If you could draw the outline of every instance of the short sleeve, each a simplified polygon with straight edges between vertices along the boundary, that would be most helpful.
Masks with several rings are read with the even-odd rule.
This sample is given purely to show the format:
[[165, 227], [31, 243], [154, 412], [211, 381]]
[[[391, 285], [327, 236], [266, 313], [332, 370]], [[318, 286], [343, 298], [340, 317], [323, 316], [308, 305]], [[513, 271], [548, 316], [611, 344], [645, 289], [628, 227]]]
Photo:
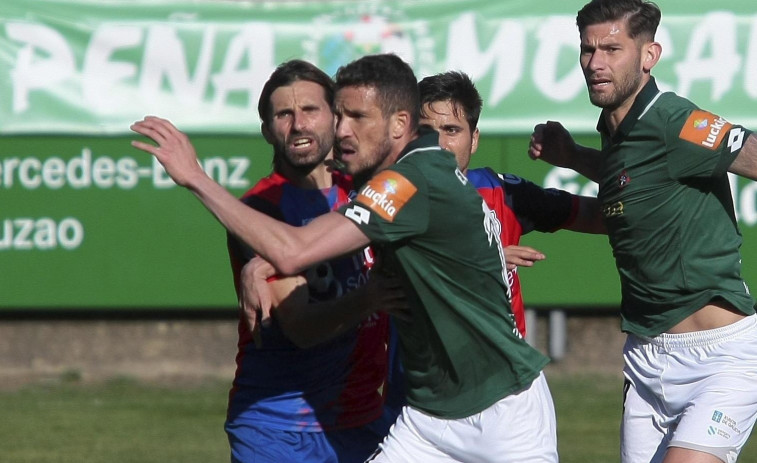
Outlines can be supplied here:
[[738, 154], [751, 131], [740, 126], [732, 124], [723, 118], [712, 113], [694, 108], [673, 114], [666, 125], [666, 142], [668, 149], [668, 170], [672, 178], [701, 177], [712, 177], [724, 175]]
[[356, 223], [372, 242], [381, 243], [391, 243], [424, 233], [428, 226], [429, 208], [428, 189], [425, 177], [412, 166], [400, 166], [395, 165], [378, 173], [359, 189], [357, 197], [349, 204], [340, 208], [338, 212]]

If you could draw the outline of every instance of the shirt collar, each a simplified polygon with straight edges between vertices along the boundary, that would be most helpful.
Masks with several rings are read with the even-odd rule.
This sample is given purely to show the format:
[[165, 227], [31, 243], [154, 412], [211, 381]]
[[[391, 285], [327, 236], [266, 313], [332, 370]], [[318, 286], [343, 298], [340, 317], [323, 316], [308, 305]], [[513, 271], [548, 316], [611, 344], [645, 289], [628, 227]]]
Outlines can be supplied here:
[[438, 132], [430, 126], [426, 125], [420, 125], [417, 132], [417, 137], [409, 143], [405, 147], [397, 158], [397, 162], [410, 152], [418, 148], [433, 146], [438, 146], [439, 144], [438, 140], [439, 136]]
[[[629, 111], [624, 118], [613, 137], [613, 141], [617, 141], [626, 137], [637, 121], [647, 109], [649, 105], [659, 93], [654, 77], [650, 77], [650, 79], [645, 85], [636, 97], [635, 101]], [[604, 136], [609, 138], [609, 130], [606, 124], [603, 111], [599, 118], [596, 129]]]

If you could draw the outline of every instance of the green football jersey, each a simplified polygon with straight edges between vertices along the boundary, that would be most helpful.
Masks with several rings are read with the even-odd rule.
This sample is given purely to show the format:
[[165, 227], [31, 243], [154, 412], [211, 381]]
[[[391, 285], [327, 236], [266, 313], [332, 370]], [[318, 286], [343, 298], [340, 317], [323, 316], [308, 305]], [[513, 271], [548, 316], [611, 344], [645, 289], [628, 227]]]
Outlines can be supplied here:
[[446, 418], [461, 418], [480, 412], [502, 398], [525, 388], [538, 376], [548, 359], [531, 347], [519, 336], [513, 323], [508, 302], [503, 250], [499, 243], [499, 233], [480, 196], [457, 167], [453, 155], [439, 148], [437, 133], [424, 131], [419, 138], [409, 144], [396, 164], [380, 172], [360, 188], [356, 199], [339, 211], [355, 222], [370, 239], [383, 267], [403, 277], [412, 306], [409, 322], [396, 318], [409, 405], [429, 414]]
[[711, 301], [723, 299], [745, 314], [754, 313], [754, 301], [741, 275], [740, 247], [743, 240], [736, 221], [727, 170], [751, 132], [708, 112], [700, 110], [691, 102], [672, 93], [661, 93], [652, 79], [642, 90], [615, 134], [611, 138], [602, 118], [598, 126], [602, 139], [602, 164], [599, 195], [622, 287], [622, 330], [644, 336], [654, 336], [666, 331]]

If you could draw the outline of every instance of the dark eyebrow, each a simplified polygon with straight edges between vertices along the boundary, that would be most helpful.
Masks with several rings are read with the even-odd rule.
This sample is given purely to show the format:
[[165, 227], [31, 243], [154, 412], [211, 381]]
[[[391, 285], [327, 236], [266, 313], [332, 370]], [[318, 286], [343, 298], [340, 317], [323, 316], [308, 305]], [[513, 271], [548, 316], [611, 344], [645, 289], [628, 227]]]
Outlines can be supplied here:
[[366, 115], [367, 114], [363, 111], [357, 110], [352, 110], [345, 108], [341, 108], [341, 113], [345, 114], [351, 117], [362, 117]]

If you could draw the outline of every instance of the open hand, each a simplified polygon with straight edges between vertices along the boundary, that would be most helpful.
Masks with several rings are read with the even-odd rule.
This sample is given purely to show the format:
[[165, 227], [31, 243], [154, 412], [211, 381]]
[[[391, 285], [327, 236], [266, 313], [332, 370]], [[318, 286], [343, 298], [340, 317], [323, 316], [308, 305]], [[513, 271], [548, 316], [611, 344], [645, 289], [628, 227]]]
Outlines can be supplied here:
[[168, 120], [152, 116], [147, 116], [143, 120], [136, 122], [129, 127], [132, 131], [150, 138], [156, 145], [151, 144], [136, 140], [132, 141], [131, 145], [138, 149], [152, 154], [163, 166], [168, 174], [177, 184], [185, 187], [190, 185], [193, 178], [198, 175], [204, 175], [194, 148], [186, 134], [180, 131]]

